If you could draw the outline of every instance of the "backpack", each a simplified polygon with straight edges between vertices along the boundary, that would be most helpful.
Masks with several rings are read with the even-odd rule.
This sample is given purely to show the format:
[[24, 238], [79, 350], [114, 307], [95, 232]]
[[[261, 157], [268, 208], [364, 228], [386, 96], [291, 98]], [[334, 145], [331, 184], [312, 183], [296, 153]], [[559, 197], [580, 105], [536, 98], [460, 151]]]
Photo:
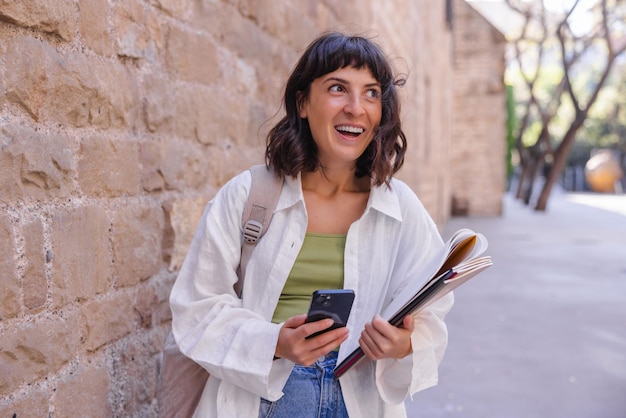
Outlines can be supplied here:
[[[192, 416], [200, 399], [209, 375], [207, 371], [195, 362], [181, 353], [170, 330], [160, 355], [160, 367], [158, 379], [158, 396], [160, 416], [167, 418], [187, 418]], [[282, 179], [264, 165], [256, 165], [250, 168], [252, 179], [250, 190], [242, 218], [243, 239], [241, 261], [237, 272], [239, 280], [234, 286], [237, 295], [241, 297], [246, 267], [256, 244], [268, 228], [282, 188]]]

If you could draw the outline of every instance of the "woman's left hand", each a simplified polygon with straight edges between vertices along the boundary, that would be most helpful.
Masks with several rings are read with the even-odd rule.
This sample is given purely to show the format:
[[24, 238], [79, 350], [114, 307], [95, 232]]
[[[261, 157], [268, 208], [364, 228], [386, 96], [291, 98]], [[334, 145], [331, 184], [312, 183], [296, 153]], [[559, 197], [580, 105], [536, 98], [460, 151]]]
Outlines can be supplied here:
[[411, 334], [414, 328], [414, 319], [409, 315], [406, 316], [401, 327], [395, 327], [377, 314], [371, 322], [366, 324], [359, 340], [359, 344], [367, 357], [373, 360], [388, 358], [400, 359], [408, 355], [412, 352], [411, 339]]

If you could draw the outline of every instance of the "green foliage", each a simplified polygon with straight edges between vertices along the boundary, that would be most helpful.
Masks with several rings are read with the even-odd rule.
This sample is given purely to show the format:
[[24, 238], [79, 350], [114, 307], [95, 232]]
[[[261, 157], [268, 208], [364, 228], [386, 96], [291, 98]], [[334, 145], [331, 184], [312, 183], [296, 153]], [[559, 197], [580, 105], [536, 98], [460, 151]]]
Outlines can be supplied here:
[[515, 106], [514, 89], [512, 85], [508, 84], [506, 87], [506, 103], [507, 111], [506, 134], [507, 147], [506, 158], [507, 179], [512, 177], [513, 172], [512, 152], [515, 145], [514, 133], [516, 122]]
[[619, 150], [626, 153], [626, 77], [622, 68], [616, 66], [614, 73], [615, 77], [611, 79], [599, 97], [597, 104], [591, 110], [590, 115], [578, 134], [568, 162], [569, 165], [584, 165], [589, 157], [592, 150], [604, 148]]

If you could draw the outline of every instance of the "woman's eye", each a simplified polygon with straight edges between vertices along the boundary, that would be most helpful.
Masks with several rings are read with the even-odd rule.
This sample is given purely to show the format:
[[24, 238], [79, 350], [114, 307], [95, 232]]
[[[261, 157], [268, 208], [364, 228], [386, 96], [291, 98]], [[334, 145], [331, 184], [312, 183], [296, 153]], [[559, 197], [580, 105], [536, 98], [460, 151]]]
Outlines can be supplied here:
[[368, 91], [367, 89], [366, 96], [369, 98], [379, 98], [381, 95], [380, 91], [376, 89], [369, 89]]
[[329, 91], [334, 92], [343, 92], [344, 90], [342, 86], [338, 84], [334, 84], [336, 85], [332, 85], [329, 89]]

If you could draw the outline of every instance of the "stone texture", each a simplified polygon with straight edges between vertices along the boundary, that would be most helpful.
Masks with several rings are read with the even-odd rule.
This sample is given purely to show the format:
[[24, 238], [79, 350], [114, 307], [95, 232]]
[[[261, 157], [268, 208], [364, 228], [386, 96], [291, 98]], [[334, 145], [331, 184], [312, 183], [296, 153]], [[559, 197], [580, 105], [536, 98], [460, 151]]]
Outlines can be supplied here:
[[31, 128], [22, 126], [9, 125], [0, 127], [0, 188], [0, 201], [9, 202], [13, 200], [30, 199], [41, 199], [68, 196], [74, 188], [72, 177], [75, 173], [76, 165], [74, 161], [74, 142], [64, 135], [52, 133], [46, 134], [38, 132]]
[[49, 416], [48, 397], [47, 391], [34, 387], [26, 394], [15, 398], [7, 402], [0, 402], [0, 416], [12, 418], [29, 417], [44, 417]]
[[504, 56], [505, 38], [469, 5], [462, 1], [458, 0], [454, 2], [456, 21], [455, 41], [459, 50], [455, 58], [454, 87], [455, 85], [454, 110], [456, 122], [453, 126], [453, 144], [451, 148], [452, 172], [452, 212], [457, 215], [478, 216], [493, 216], [502, 214], [502, 196], [506, 187], [506, 168], [504, 164], [506, 149], [506, 98], [504, 88]]
[[164, 35], [161, 28], [168, 25], [162, 25], [157, 18], [142, 2], [135, 0], [130, 1], [118, 2], [114, 3], [113, 18], [112, 16], [116, 43], [116, 49], [119, 56], [151, 62], [157, 61], [164, 42]]
[[166, 52], [167, 57], [166, 61], [170, 71], [183, 80], [190, 82], [197, 82], [208, 85], [213, 83], [220, 78], [221, 74], [219, 70], [219, 66], [216, 46], [211, 38], [195, 32], [180, 29], [177, 27], [171, 27], [167, 35]]
[[196, 198], [198, 199], [177, 200], [166, 206], [168, 217], [170, 224], [168, 230], [172, 231], [172, 253], [170, 263], [170, 270], [178, 270], [181, 266], [197, 228], [204, 209], [208, 201], [208, 198]]
[[85, 365], [77, 371], [65, 377], [57, 384], [55, 408], [55, 416], [64, 417], [106, 417], [113, 416], [108, 401], [110, 386], [107, 368]]
[[114, 212], [112, 227], [112, 238], [113, 258], [117, 260], [114, 266], [117, 287], [133, 286], [157, 273], [161, 265], [161, 245], [164, 220], [162, 209], [153, 206], [149, 207], [129, 206]]
[[138, 145], [132, 142], [117, 140], [112, 140], [103, 136], [96, 136], [83, 139], [80, 146], [78, 166], [78, 183], [85, 194], [97, 196], [117, 196], [122, 194], [133, 195], [137, 193], [139, 186]]
[[44, 307], [46, 303], [48, 289], [46, 275], [46, 249], [45, 249], [43, 224], [40, 218], [35, 218], [24, 225], [23, 229], [24, 239], [25, 254], [27, 262], [22, 280], [24, 305], [29, 310], [38, 310]]
[[54, 215], [51, 221], [51, 239], [54, 256], [52, 260], [52, 280], [51, 289], [53, 307], [59, 307], [71, 302], [83, 300], [104, 292], [109, 288], [112, 275], [110, 263], [109, 242], [109, 233], [110, 223], [106, 214], [101, 208], [94, 206], [86, 206], [78, 209], [64, 210]]
[[14, 234], [9, 217], [0, 212], [0, 255], [0, 286], [1, 290], [0, 295], [0, 320], [13, 317], [18, 314], [20, 307], [20, 292], [16, 267], [13, 257], [15, 253]]
[[79, 27], [83, 43], [97, 53], [103, 55], [110, 55], [114, 52], [113, 45], [113, 40], [110, 33], [109, 16], [109, 2], [106, 0], [81, 0], [79, 10]]
[[85, 346], [87, 350], [93, 351], [108, 343], [113, 342], [129, 334], [133, 328], [134, 319], [132, 298], [127, 292], [122, 293], [117, 293], [106, 299], [93, 300], [89, 301], [83, 306], [82, 311], [86, 321], [86, 337]]
[[129, 126], [135, 123], [136, 116], [137, 94], [135, 83], [122, 64], [102, 61], [88, 56], [75, 53], [62, 53], [52, 46], [37, 39], [25, 36], [17, 36], [6, 40], [2, 53], [3, 75], [6, 87], [6, 98], [21, 108], [37, 121], [44, 121], [48, 120], [75, 127], [95, 126], [101, 128]]
[[60, 0], [52, 2], [47, 0], [16, 1], [12, 0], [0, 0], [0, 20], [9, 22], [27, 28], [33, 28], [40, 31], [57, 35], [66, 41], [73, 40], [76, 25], [76, 11], [73, 0]]
[[31, 323], [18, 324], [4, 329], [0, 341], [0, 396], [8, 394], [22, 384], [32, 384], [49, 375], [57, 372], [73, 358], [79, 345], [80, 335], [80, 329], [78, 319], [75, 315], [57, 316], [50, 320], [44, 319]]

